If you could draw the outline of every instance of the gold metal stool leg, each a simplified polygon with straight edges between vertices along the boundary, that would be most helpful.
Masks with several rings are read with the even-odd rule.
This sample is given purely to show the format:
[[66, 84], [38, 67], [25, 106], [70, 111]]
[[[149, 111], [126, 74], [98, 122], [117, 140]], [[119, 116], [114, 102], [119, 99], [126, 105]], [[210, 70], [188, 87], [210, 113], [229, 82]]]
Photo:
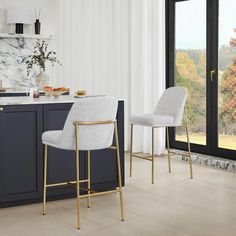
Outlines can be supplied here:
[[[90, 172], [91, 164], [91, 153], [89, 149], [88, 151], [88, 163], [87, 161], [88, 168], [87, 166], [88, 170], [88, 194], [90, 194], [91, 184], [91, 170]], [[87, 199], [87, 207], [90, 208], [91, 206], [91, 202], [90, 195]]]
[[133, 124], [131, 124], [131, 137], [130, 152], [130, 177], [132, 177], [132, 162], [133, 156], [132, 158], [133, 152]]
[[78, 125], [75, 125], [76, 139], [76, 174], [77, 190], [77, 228], [80, 229], [80, 188], [79, 177], [80, 179], [79, 174], [80, 173], [79, 166], [80, 168], [79, 163], [79, 155], [78, 138]]
[[120, 199], [121, 215], [121, 220], [124, 221], [124, 215], [123, 198], [122, 186], [121, 173], [120, 157], [119, 146], [118, 133], [117, 122], [115, 122], [115, 136], [117, 151], [117, 159], [118, 175], [119, 188], [120, 194]]
[[47, 183], [47, 167], [48, 151], [48, 146], [46, 145], [44, 145], [44, 149], [45, 147], [44, 152], [45, 152], [44, 155], [44, 181], [43, 196], [43, 215], [47, 214], [46, 213], [46, 195], [47, 185], [46, 187]]
[[152, 184], [154, 184], [154, 128], [152, 128]]
[[190, 145], [189, 134], [188, 129], [188, 125], [187, 123], [185, 127], [186, 129], [187, 140], [188, 146], [188, 155], [190, 170], [190, 174], [192, 180], [193, 178], [193, 172], [192, 165], [191, 150]]
[[168, 163], [169, 173], [171, 173], [171, 162], [170, 157], [171, 159], [170, 150], [169, 135], [169, 129], [170, 128], [166, 127], [166, 131], [167, 143], [168, 159]]

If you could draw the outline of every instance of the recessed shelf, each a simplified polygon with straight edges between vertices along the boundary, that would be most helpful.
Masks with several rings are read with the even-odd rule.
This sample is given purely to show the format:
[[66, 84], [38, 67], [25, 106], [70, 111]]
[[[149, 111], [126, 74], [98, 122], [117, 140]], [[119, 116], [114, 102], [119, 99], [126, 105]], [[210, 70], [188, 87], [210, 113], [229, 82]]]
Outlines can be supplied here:
[[54, 39], [58, 37], [51, 35], [44, 35], [28, 34], [20, 34], [4, 33], [0, 33], [0, 38], [21, 38], [36, 39]]

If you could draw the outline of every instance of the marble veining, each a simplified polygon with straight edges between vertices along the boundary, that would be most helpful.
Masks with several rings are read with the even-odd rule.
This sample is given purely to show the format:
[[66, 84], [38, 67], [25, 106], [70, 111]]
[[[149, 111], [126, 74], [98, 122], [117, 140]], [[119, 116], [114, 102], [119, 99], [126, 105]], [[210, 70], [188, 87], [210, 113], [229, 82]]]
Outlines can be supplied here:
[[[219, 169], [234, 172], [236, 172], [236, 161], [222, 158], [210, 156], [202, 154], [192, 153], [192, 158], [193, 164], [196, 164], [208, 166]], [[179, 160], [188, 161], [188, 158], [183, 156], [181, 154], [176, 157], [175, 158]]]
[[0, 78], [3, 82], [3, 86], [6, 87], [14, 88], [18, 90], [25, 90], [30, 87], [34, 86], [34, 78], [37, 73], [34, 67], [31, 74], [28, 78], [27, 76], [25, 60], [33, 51], [33, 46], [37, 39], [14, 38], [0, 38]]

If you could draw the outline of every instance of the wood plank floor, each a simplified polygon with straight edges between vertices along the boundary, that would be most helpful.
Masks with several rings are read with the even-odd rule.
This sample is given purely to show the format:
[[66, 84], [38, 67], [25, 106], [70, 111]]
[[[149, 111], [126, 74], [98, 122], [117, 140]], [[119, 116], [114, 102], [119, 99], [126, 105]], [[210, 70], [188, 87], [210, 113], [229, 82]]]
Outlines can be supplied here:
[[116, 236], [120, 235], [131, 236], [158, 236], [236, 236], [236, 177], [235, 173], [226, 172], [201, 166], [194, 165], [194, 179], [190, 181], [189, 174], [188, 164], [184, 162], [176, 160], [172, 161], [173, 173], [168, 175], [167, 168], [167, 159], [163, 158], [157, 158], [156, 163], [155, 184], [151, 185], [151, 163], [144, 160], [134, 159], [134, 175], [131, 180], [128, 176], [128, 161], [126, 164], [126, 187], [124, 188], [125, 206], [125, 222], [120, 222], [119, 194], [108, 195], [92, 198], [92, 208], [88, 209], [86, 206], [86, 199], [82, 200], [81, 221], [81, 230], [75, 229], [76, 219], [76, 203], [75, 199], [56, 201], [47, 203], [47, 216], [41, 216], [42, 204], [37, 204], [4, 209], [0, 209], [0, 236], [72, 236], [76, 235], [107, 236]]

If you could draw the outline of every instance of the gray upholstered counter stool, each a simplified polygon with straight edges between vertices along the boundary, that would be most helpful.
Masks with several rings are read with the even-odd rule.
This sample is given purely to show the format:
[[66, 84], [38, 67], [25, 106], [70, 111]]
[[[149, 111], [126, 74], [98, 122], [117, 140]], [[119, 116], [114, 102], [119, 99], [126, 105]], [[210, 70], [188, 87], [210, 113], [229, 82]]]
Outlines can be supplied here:
[[[43, 210], [43, 214], [46, 215], [46, 191], [48, 187], [62, 186], [63, 185], [72, 184], [76, 186], [77, 190], [77, 228], [80, 229], [80, 198], [87, 198], [88, 202], [88, 207], [90, 207], [90, 197], [105, 194], [119, 192], [120, 196], [121, 217], [122, 221], [124, 220], [122, 187], [121, 176], [121, 170], [119, 148], [117, 123], [116, 118], [118, 104], [118, 100], [112, 97], [107, 97], [98, 97], [82, 98], [73, 104], [66, 121], [63, 130], [49, 131], [43, 133], [42, 137], [42, 141], [45, 147], [44, 174]], [[119, 185], [117, 189], [103, 192], [95, 192], [90, 189], [90, 151], [93, 150], [105, 149], [106, 148], [110, 148], [117, 152], [117, 163], [118, 181]], [[60, 149], [71, 150], [75, 150], [76, 166], [76, 180], [64, 183], [47, 184], [47, 172], [48, 150], [48, 146]], [[79, 150], [88, 151], [88, 178], [86, 179], [80, 180], [79, 175], [80, 165]], [[88, 183], [87, 195], [80, 195], [80, 183]], [[115, 136], [115, 145], [112, 146], [114, 134]]]
[[[166, 127], [168, 156], [168, 160], [169, 174], [171, 171], [171, 166], [170, 159], [171, 155], [176, 155], [177, 153], [170, 151], [169, 138], [169, 127], [175, 127], [182, 126], [182, 122], [187, 95], [187, 89], [182, 87], [173, 87], [166, 89], [157, 104], [154, 113], [150, 114], [140, 115], [132, 115], [130, 119], [131, 127], [131, 135], [130, 158], [130, 177], [132, 177], [132, 158], [135, 157], [151, 161], [152, 163], [152, 183], [154, 183], [154, 132], [155, 128]], [[142, 156], [133, 154], [133, 129], [135, 125], [142, 126], [151, 127], [152, 131], [152, 151], [151, 156]], [[193, 179], [190, 145], [188, 130], [187, 116], [186, 114], [185, 124], [183, 125], [185, 128], [187, 137], [188, 149], [188, 154], [180, 154], [187, 156], [189, 160], [190, 170], [190, 175]]]

